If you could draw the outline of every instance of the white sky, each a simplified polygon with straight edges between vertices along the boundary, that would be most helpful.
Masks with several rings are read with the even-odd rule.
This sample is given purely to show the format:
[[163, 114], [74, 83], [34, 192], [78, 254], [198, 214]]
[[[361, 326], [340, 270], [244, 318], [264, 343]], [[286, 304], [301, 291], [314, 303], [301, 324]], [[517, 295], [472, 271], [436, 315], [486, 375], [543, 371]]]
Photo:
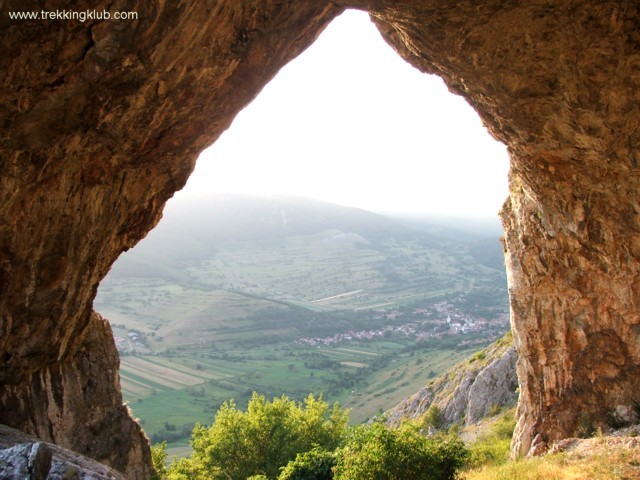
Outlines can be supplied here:
[[450, 93], [438, 77], [423, 74], [406, 63], [384, 42], [366, 14], [349, 10], [334, 21], [308, 50], [281, 70], [275, 79], [265, 87], [257, 99], [239, 114], [230, 128], [212, 147], [203, 152], [187, 185], [176, 197], [213, 192], [296, 195], [383, 212], [435, 213], [468, 216], [495, 216], [507, 196], [508, 159], [505, 147], [491, 138], [473, 109], [461, 98]]

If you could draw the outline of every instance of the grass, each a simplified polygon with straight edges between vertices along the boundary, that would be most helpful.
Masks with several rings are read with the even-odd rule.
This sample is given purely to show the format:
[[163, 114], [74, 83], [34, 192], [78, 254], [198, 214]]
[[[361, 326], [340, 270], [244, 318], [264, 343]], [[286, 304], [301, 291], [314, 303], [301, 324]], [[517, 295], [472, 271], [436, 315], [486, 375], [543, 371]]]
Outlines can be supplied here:
[[629, 449], [625, 441], [611, 441], [606, 437], [585, 440], [585, 447], [580, 451], [555, 454], [512, 461], [509, 456], [510, 445], [515, 423], [514, 416], [514, 408], [503, 413], [469, 446], [470, 456], [467, 468], [460, 476], [460, 480], [628, 480], [640, 478], [640, 448]]
[[378, 353], [370, 352], [362, 349], [344, 348], [335, 348], [334, 350], [338, 352], [347, 352], [359, 355], [375, 356], [374, 357], [379, 355]]
[[128, 356], [123, 360], [122, 365], [125, 368], [137, 368], [141, 375], [147, 376], [157, 382], [162, 379], [173, 382], [180, 385], [187, 386], [191, 386], [200, 384], [208, 378], [196, 373], [192, 374], [184, 372], [183, 368], [174, 365], [170, 363], [160, 363], [146, 357]]
[[640, 478], [640, 471], [636, 465], [640, 465], [640, 454], [636, 452], [620, 450], [606, 454], [601, 454], [580, 458], [573, 458], [565, 454], [558, 454], [507, 462], [498, 466], [486, 466], [466, 472], [460, 476], [461, 480], [612, 480], [628, 480]]
[[150, 393], [154, 390], [169, 390], [181, 387], [179, 385], [171, 383], [169, 385], [163, 380], [157, 383], [147, 376], [140, 375], [139, 372], [130, 370], [121, 366], [120, 371], [121, 381], [124, 388], [128, 388], [129, 384], [133, 386], [146, 387]]
[[[207, 306], [225, 301], [210, 295], [211, 291], [233, 291], [286, 302], [320, 311], [333, 308], [354, 309], [385, 303], [402, 304], [415, 298], [446, 294], [458, 290], [460, 285], [450, 283], [452, 277], [461, 273], [450, 265], [458, 263], [453, 257], [460, 254], [431, 248], [418, 242], [403, 247], [390, 241], [383, 249], [376, 249], [367, 247], [343, 246], [339, 249], [327, 248], [326, 241], [331, 231], [300, 237], [289, 237], [280, 244], [273, 245], [256, 242], [228, 242], [221, 245], [215, 255], [200, 263], [198, 267], [189, 267], [186, 281], [182, 271], [179, 283], [160, 278], [108, 278], [101, 287], [96, 307], [115, 323], [135, 324], [141, 331], [168, 326], [181, 329], [184, 322], [200, 313], [216, 316]], [[362, 292], [357, 295], [348, 295], [336, 298], [336, 303], [326, 306], [310, 303], [316, 300], [338, 296], [350, 292]], [[423, 272], [414, 271], [416, 262], [429, 267]], [[391, 280], [388, 276], [391, 271], [394, 275]]]
[[[412, 356], [408, 354], [394, 356], [387, 365], [376, 370], [374, 374], [370, 375], [364, 383], [364, 387], [345, 391], [338, 397], [343, 407], [352, 409], [351, 418], [353, 422], [362, 422], [377, 415], [412, 395], [427, 383], [429, 371], [438, 374], [469, 355], [469, 351], [441, 350], [431, 350], [417, 353]], [[367, 363], [367, 357], [360, 357], [362, 363]]]
[[129, 405], [135, 417], [141, 419], [141, 423], [145, 431], [150, 435], [159, 431], [164, 427], [165, 423], [173, 424], [178, 427], [188, 424], [193, 425], [198, 419], [207, 416], [212, 417], [212, 413], [206, 411], [206, 404], [189, 395], [189, 390], [173, 390], [169, 391], [160, 392], [145, 398], [134, 402]]
[[509, 458], [511, 441], [515, 425], [515, 409], [513, 408], [501, 414], [496, 420], [492, 422], [490, 428], [479, 434], [470, 447], [470, 454], [469, 465], [473, 467], [488, 466], [486, 465], [498, 466], [506, 463]]

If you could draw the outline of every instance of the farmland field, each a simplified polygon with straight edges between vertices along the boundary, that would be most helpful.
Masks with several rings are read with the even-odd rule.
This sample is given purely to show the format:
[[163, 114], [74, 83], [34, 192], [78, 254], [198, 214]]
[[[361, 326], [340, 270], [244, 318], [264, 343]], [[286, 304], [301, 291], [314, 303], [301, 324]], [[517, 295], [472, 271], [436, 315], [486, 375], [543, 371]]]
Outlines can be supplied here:
[[[325, 348], [311, 354], [303, 347], [267, 348], [252, 352], [253, 359], [244, 357], [229, 361], [220, 360], [204, 361], [198, 357], [181, 356], [173, 359], [161, 356], [145, 357], [124, 357], [121, 373], [123, 390], [135, 415], [144, 420], [143, 426], [151, 437], [167, 437], [167, 427], [179, 430], [188, 425], [187, 431], [196, 422], [208, 423], [212, 420], [215, 410], [222, 402], [234, 398], [239, 405], [245, 404], [254, 390], [273, 396], [284, 394], [300, 400], [311, 392], [324, 395], [327, 400], [340, 402], [344, 407], [352, 409], [351, 418], [353, 422], [361, 422], [381, 413], [385, 409], [400, 402], [449, 366], [469, 355], [474, 350], [430, 350], [416, 349], [409, 352], [403, 343], [388, 342], [374, 358], [372, 352], [350, 353], [334, 348]], [[136, 367], [150, 362], [162, 358], [163, 369], [144, 370]], [[327, 371], [316, 368], [309, 358], [334, 362]], [[199, 367], [206, 375], [197, 376], [189, 370], [185, 371], [185, 362]], [[379, 361], [372, 369], [372, 357]], [[254, 361], [262, 356], [263, 362]]]
[[[204, 222], [198, 216], [190, 225], [190, 211], [167, 219], [133, 250], [122, 257], [101, 285], [94, 307], [110, 321], [121, 357], [121, 380], [124, 397], [152, 441], [168, 440], [172, 446], [185, 445], [194, 422], [210, 423], [219, 405], [231, 399], [243, 406], [254, 390], [271, 397], [285, 394], [300, 401], [311, 392], [351, 409], [351, 420], [359, 423], [383, 412], [424, 386], [431, 378], [500, 335], [508, 328], [508, 309], [504, 271], [499, 261], [497, 234], [492, 244], [483, 235], [421, 225], [428, 233], [409, 228], [370, 213], [322, 204], [280, 207], [250, 205], [254, 211], [225, 218], [227, 209]], [[304, 211], [297, 220], [296, 207]]]

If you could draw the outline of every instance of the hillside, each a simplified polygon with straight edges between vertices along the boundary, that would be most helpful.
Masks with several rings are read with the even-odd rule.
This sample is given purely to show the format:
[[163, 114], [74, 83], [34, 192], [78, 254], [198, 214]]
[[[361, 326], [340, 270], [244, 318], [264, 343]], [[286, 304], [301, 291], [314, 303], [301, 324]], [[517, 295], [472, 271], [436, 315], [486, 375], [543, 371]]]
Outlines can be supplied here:
[[232, 397], [242, 406], [254, 389], [267, 395], [302, 398], [312, 391], [353, 409], [352, 420], [362, 422], [408, 397], [431, 378], [504, 333], [508, 327], [508, 306], [504, 270], [485, 260], [501, 253], [497, 236], [424, 223], [423, 228], [366, 211], [297, 198], [258, 199], [247, 197], [217, 197], [169, 206], [161, 223], [135, 248], [121, 256], [101, 285], [95, 306], [111, 322], [121, 356], [121, 374], [124, 396], [152, 439], [185, 439], [194, 421], [209, 422], [218, 405]]

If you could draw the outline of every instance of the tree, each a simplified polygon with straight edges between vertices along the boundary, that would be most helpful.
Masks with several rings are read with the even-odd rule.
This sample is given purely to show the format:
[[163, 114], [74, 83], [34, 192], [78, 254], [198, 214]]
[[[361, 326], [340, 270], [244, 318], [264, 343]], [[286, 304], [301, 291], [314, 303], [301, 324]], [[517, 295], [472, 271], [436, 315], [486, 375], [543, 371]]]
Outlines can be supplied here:
[[354, 430], [345, 447], [340, 450], [334, 473], [334, 480], [450, 480], [454, 479], [458, 470], [464, 465], [468, 452], [460, 439], [449, 437], [428, 438], [421, 435], [417, 426], [410, 424], [404, 425], [398, 429], [390, 429], [379, 423], [359, 427]]
[[191, 457], [178, 461], [171, 465], [168, 476], [171, 480], [245, 479], [254, 475], [263, 475], [270, 479], [277, 479], [280, 469], [299, 454], [310, 451], [315, 447], [330, 451], [341, 445], [346, 435], [348, 418], [347, 413], [336, 404], [330, 409], [327, 403], [310, 395], [300, 404], [284, 396], [268, 401], [264, 397], [254, 393], [245, 412], [238, 410], [233, 401], [224, 403], [216, 415], [213, 424], [209, 427], [197, 425], [193, 430], [191, 444], [194, 450]]

